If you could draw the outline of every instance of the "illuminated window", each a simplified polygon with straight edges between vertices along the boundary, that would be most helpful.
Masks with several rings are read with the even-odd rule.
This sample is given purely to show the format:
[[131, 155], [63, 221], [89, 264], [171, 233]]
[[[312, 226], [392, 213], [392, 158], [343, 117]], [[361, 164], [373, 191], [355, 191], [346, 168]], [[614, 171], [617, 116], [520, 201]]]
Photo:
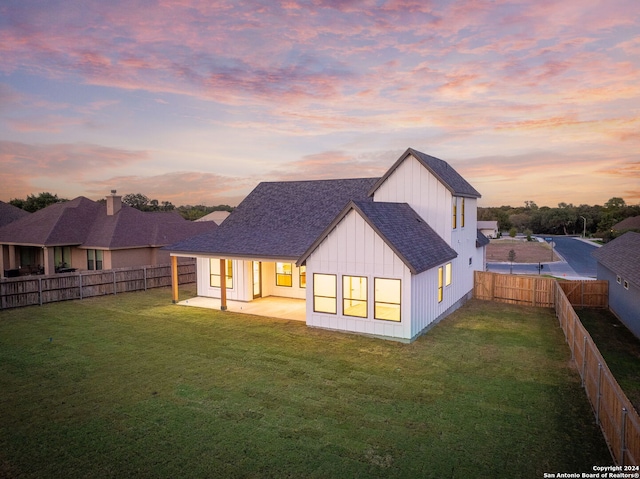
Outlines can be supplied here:
[[443, 268], [439, 266], [438, 271], [438, 302], [442, 302], [443, 298]]
[[343, 276], [343, 313], [345, 316], [368, 317], [367, 304], [367, 277], [349, 276]]
[[[219, 288], [221, 287], [220, 276], [220, 259], [210, 259], [210, 286]], [[230, 259], [225, 261], [226, 267], [226, 288], [231, 289], [233, 288], [233, 263]]]
[[398, 279], [392, 279], [374, 278], [374, 318], [384, 320], [397, 321], [401, 321], [401, 281]]
[[281, 286], [292, 287], [292, 263], [284, 263], [276, 262], [276, 286]]
[[337, 292], [337, 276], [335, 275], [320, 274], [314, 273], [313, 278], [314, 308], [314, 312], [320, 312], [336, 314], [337, 310], [337, 300], [336, 296]]
[[300, 266], [299, 272], [300, 270], [300, 275], [299, 282], [300, 288], [306, 288], [306, 266], [302, 265], [304, 266]]
[[87, 251], [87, 270], [103, 270], [103, 250], [98, 250], [91, 249]]
[[449, 286], [451, 284], [452, 280], [452, 264], [448, 262], [445, 266], [445, 286]]
[[452, 228], [455, 229], [457, 228], [457, 198], [453, 196], [452, 201]]
[[464, 228], [465, 226], [465, 200], [466, 199], [462, 198], [461, 203], [461, 227]]

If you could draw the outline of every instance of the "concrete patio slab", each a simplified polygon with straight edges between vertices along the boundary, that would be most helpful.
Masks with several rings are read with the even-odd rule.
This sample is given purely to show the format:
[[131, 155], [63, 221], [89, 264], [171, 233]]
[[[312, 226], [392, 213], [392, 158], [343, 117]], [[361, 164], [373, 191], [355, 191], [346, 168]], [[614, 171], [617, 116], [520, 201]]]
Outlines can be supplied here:
[[[249, 302], [233, 301], [227, 300], [227, 310], [232, 312], [248, 314], [284, 319], [302, 321], [306, 321], [306, 301], [302, 299], [298, 299], [269, 296], [270, 297], [259, 298]], [[180, 305], [220, 310], [220, 299], [199, 296], [180, 301], [176, 304]]]

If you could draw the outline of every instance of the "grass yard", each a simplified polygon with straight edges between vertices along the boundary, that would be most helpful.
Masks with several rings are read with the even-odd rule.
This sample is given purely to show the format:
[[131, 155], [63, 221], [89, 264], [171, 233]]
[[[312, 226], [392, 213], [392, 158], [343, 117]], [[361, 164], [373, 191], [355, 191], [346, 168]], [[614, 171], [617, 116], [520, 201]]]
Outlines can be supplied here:
[[576, 374], [570, 365], [570, 354], [552, 311], [473, 300], [411, 345], [307, 328], [303, 323], [171, 305], [167, 288], [0, 312], [0, 478], [187, 478], [191, 477], [296, 478], [502, 478], [539, 478], [546, 472], [589, 472], [593, 465], [613, 463]]
[[581, 321], [593, 339], [614, 376], [637, 411], [640, 411], [640, 342], [609, 310], [599, 309], [576, 310]]
[[[508, 262], [509, 251], [513, 249], [516, 254], [514, 263], [537, 263], [541, 262], [546, 263], [552, 261], [552, 250], [549, 244], [543, 242], [509, 239], [492, 239], [490, 243], [486, 248], [487, 262]], [[553, 250], [553, 261], [559, 261], [560, 259]]]

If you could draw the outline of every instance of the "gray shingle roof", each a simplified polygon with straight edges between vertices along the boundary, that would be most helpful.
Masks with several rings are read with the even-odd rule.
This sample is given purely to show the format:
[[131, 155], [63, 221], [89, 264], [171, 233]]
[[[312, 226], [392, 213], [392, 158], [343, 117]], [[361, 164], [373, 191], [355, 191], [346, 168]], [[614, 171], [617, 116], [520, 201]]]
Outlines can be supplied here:
[[410, 155], [414, 157], [449, 189], [453, 195], [458, 196], [476, 198], [481, 198], [480, 193], [476, 190], [458, 173], [446, 162], [442, 160], [410, 148], [408, 148], [400, 157], [396, 162], [374, 186], [370, 193], [373, 194], [378, 187], [384, 182], [403, 161]]
[[478, 229], [477, 231], [476, 246], [477, 247], [482, 247], [487, 245], [490, 244], [490, 239], [488, 238]]
[[618, 231], [640, 229], [640, 215], [638, 216], [629, 217], [612, 226], [611, 230]]
[[640, 287], [640, 233], [632, 232], [628, 232], [592, 252], [597, 261], [608, 269], [634, 284], [635, 286]]
[[188, 221], [175, 212], [163, 213], [143, 212], [125, 205], [113, 216], [107, 215], [106, 206], [84, 197], [79, 197], [67, 202], [56, 203], [0, 228], [0, 243], [40, 246], [75, 245], [91, 248], [104, 248], [109, 249], [163, 246], [206, 231], [210, 231], [218, 227], [212, 222], [196, 223]]
[[296, 259], [305, 252], [323, 230], [338, 214], [351, 199], [367, 199], [367, 193], [378, 178], [278, 182], [262, 182], [244, 199], [227, 219], [214, 231], [171, 245], [165, 249], [178, 253], [198, 253], [234, 257]]
[[0, 227], [1, 227], [12, 222], [29, 215], [30, 213], [26, 211], [7, 203], [0, 201]]
[[457, 257], [457, 253], [406, 203], [398, 203], [363, 201], [351, 201], [342, 212], [325, 230], [307, 250], [297, 263], [303, 263], [321, 242], [346, 215], [354, 208], [405, 264], [413, 274], [418, 274]]

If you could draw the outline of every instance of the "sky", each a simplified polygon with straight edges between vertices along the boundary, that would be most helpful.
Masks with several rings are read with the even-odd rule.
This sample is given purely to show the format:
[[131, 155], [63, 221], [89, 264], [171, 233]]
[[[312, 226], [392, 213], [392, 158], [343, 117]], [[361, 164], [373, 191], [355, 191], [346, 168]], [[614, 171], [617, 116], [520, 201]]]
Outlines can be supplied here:
[[260, 0], [0, 0], [0, 201], [46, 192], [70, 199], [82, 195], [97, 201], [116, 189], [119, 194], [138, 193], [177, 205], [236, 205], [261, 181], [273, 181], [380, 176], [410, 147], [447, 161], [482, 194], [479, 206], [523, 205], [526, 200], [553, 207], [560, 203], [602, 205], [611, 197], [623, 197], [628, 204], [640, 204], [640, 9], [636, 0], [455, 0]]

